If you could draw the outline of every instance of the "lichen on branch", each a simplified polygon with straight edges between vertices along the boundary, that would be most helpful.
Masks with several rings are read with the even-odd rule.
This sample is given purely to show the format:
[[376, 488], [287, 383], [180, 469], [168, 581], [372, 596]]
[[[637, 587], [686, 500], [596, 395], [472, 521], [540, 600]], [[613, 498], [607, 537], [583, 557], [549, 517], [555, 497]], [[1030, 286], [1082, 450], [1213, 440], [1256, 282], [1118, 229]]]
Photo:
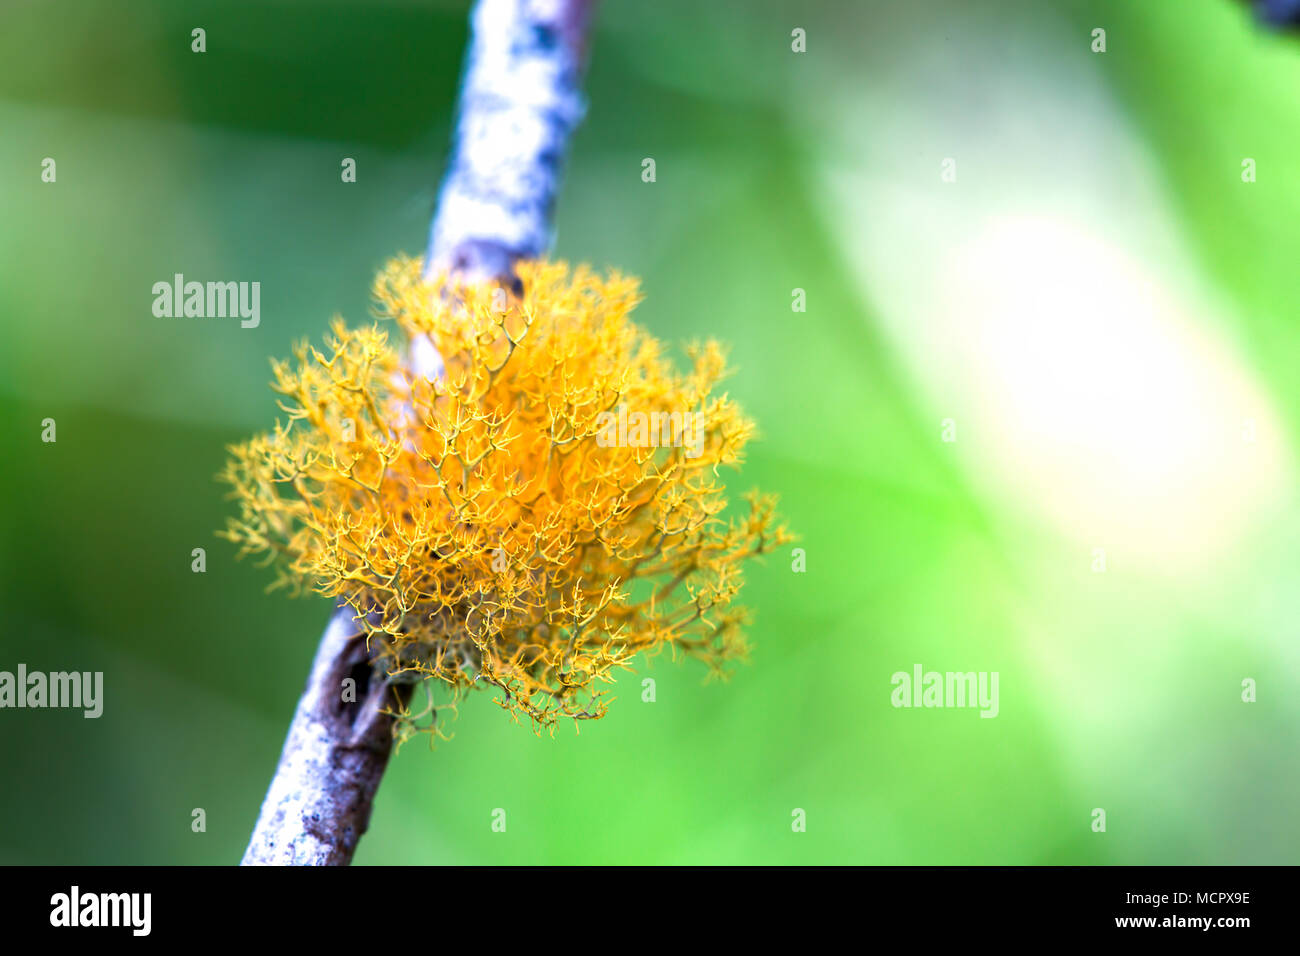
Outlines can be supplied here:
[[[353, 609], [376, 660], [392, 681], [438, 680], [458, 695], [477, 685], [495, 686], [497, 704], [540, 727], [605, 715], [612, 675], [639, 654], [669, 650], [701, 658], [715, 675], [746, 652], [744, 609], [732, 603], [742, 585], [741, 561], [791, 540], [775, 519], [773, 499], [751, 492], [743, 515], [729, 518], [720, 467], [739, 465], [754, 426], [718, 386], [726, 371], [723, 350], [714, 342], [689, 346], [685, 370], [678, 371], [661, 345], [629, 318], [639, 298], [636, 280], [558, 263], [521, 262], [517, 295], [493, 284], [421, 277], [420, 261], [399, 258], [379, 273], [374, 290], [380, 313], [410, 339], [426, 336], [442, 358], [445, 373], [434, 381], [409, 371], [384, 325], [350, 329], [337, 319], [323, 348], [299, 344], [292, 362], [274, 362], [274, 386], [286, 418], [271, 431], [234, 447], [223, 475], [239, 507], [224, 533], [246, 554], [264, 555], [278, 569], [275, 583], [340, 599]], [[664, 425], [655, 441], [611, 424], [628, 411]], [[417, 728], [419, 714], [399, 714], [403, 735]]]

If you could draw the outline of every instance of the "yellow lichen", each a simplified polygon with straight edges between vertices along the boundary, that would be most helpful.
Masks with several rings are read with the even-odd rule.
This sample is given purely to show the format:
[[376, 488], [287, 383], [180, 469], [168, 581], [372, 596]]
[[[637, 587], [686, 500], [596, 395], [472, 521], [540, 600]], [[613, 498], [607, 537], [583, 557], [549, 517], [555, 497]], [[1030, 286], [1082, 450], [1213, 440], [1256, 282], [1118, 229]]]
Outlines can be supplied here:
[[638, 296], [636, 280], [556, 263], [521, 263], [522, 296], [487, 285], [421, 280], [418, 260], [401, 259], [382, 270], [373, 289], [381, 310], [410, 338], [427, 336], [444, 360], [446, 373], [435, 382], [411, 373], [382, 326], [349, 330], [337, 319], [322, 351], [302, 343], [292, 363], [274, 362], [275, 385], [288, 420], [236, 447], [222, 477], [233, 486], [239, 512], [224, 533], [246, 553], [265, 554], [278, 566], [278, 583], [324, 594], [351, 605], [378, 661], [396, 681], [433, 677], [459, 692], [478, 683], [496, 687], [498, 704], [539, 724], [603, 716], [607, 705], [601, 685], [636, 654], [669, 647], [703, 659], [715, 674], [745, 651], [743, 610], [731, 604], [742, 583], [739, 561], [790, 540], [774, 519], [771, 499], [750, 494], [747, 515], [727, 520], [718, 466], [737, 464], [754, 428], [726, 395], [713, 393], [726, 368], [717, 343], [689, 347], [689, 370], [677, 372], [657, 341], [629, 320]]

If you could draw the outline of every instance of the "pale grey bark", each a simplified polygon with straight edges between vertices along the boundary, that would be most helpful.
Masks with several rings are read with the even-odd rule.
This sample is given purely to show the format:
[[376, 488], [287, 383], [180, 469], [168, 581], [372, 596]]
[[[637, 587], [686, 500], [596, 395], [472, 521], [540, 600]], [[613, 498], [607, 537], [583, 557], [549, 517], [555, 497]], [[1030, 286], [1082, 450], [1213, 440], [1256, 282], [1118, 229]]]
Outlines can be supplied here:
[[479, 0], [472, 18], [473, 35], [464, 73], [454, 151], [431, 230], [426, 261], [426, 276], [439, 269], [457, 270], [471, 279], [507, 279], [517, 259], [541, 256], [551, 245], [552, 213], [568, 139], [585, 111], [580, 87], [590, 6], [589, 0]]
[[375, 669], [351, 610], [340, 609], [331, 619], [323, 635], [304, 692], [298, 704], [280, 760], [242, 863], [246, 865], [347, 865], [368, 825], [372, 802], [392, 748], [392, 719], [383, 712], [404, 701], [403, 689], [389, 684]]
[[[584, 112], [579, 85], [592, 0], [478, 0], [471, 19], [472, 37], [463, 78], [455, 144], [430, 233], [425, 276], [441, 268], [475, 280], [514, 282], [514, 264], [521, 258], [543, 255], [551, 242], [551, 218], [568, 138]], [[373, 800], [392, 749], [392, 719], [382, 712], [404, 702], [410, 686], [391, 684], [369, 657], [361, 631], [350, 610], [339, 609], [325, 631], [242, 865], [348, 865], [369, 821]], [[413, 372], [431, 377], [440, 374], [442, 362], [427, 339], [413, 341], [407, 360]], [[344, 702], [344, 679], [356, 680], [355, 702]]]

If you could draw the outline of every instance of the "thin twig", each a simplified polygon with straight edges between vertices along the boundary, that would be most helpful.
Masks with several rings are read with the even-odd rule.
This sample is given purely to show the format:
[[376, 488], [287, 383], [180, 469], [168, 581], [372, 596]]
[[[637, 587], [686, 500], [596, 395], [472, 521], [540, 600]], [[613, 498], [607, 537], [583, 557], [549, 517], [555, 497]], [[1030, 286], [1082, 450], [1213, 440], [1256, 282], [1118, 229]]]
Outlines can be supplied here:
[[425, 272], [426, 278], [441, 270], [457, 271], [472, 280], [511, 279], [515, 260], [541, 256], [551, 245], [552, 215], [568, 140], [585, 111], [580, 87], [590, 9], [589, 0], [480, 0], [472, 17], [473, 34], [462, 85], [454, 151], [430, 233]]
[[[431, 229], [425, 275], [444, 269], [474, 280], [495, 280], [513, 284], [515, 262], [542, 255], [550, 245], [552, 213], [568, 138], [584, 113], [580, 84], [592, 0], [478, 0], [471, 21], [472, 37], [462, 84], [455, 145]], [[369, 657], [361, 631], [349, 609], [338, 610], [327, 627], [242, 864], [247, 865], [348, 865], [369, 821], [373, 800], [393, 746], [391, 711], [405, 706], [411, 685], [392, 682]], [[427, 338], [412, 341], [408, 362], [413, 372], [432, 378], [441, 373], [442, 363]], [[344, 702], [344, 680], [356, 680], [355, 702]]]
[[[389, 683], [376, 673], [350, 611], [340, 611], [333, 616], [322, 637], [303, 696], [299, 701], [285, 745], [251, 840], [242, 861], [244, 865], [347, 865], [368, 825], [372, 802], [392, 748], [392, 718], [383, 712], [394, 707], [404, 689]], [[348, 677], [355, 681], [354, 694], [344, 694]]]

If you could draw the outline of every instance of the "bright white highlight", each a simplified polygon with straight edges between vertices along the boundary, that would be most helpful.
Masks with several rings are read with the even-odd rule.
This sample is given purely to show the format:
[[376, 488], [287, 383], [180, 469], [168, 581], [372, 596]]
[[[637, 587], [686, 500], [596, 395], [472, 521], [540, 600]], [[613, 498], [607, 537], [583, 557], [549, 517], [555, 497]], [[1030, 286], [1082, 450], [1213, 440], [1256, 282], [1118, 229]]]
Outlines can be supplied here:
[[[1161, 180], [1085, 58], [1043, 64], [992, 56], [1002, 37], [967, 38], [982, 69], [968, 77], [947, 46], [917, 37], [917, 48], [899, 59], [900, 84], [924, 65], [944, 90], [975, 84], [969, 100], [937, 97], [926, 88], [863, 85], [828, 105], [822, 137], [833, 144], [822, 163], [823, 211], [873, 320], [883, 327], [920, 397], [936, 445], [942, 420], [954, 419], [957, 441], [943, 445], [1015, 540], [1041, 529], [1065, 538], [1070, 551], [1085, 556], [1105, 548], [1110, 566], [1164, 573], [1223, 568], [1255, 530], [1267, 530], [1288, 505], [1295, 485], [1291, 446], [1271, 399], [1251, 372], [1248, 356], [1232, 336], [1233, 321], [1207, 286], [1163, 197]], [[941, 176], [943, 157], [957, 157], [956, 181]]]
[[998, 491], [1042, 514], [1073, 537], [1139, 558], [1180, 563], [1210, 561], [1243, 530], [1252, 511], [1275, 500], [1284, 488], [1285, 441], [1275, 415], [1230, 344], [1179, 292], [1126, 251], [1064, 222], [1031, 218], [995, 219], [940, 263], [934, 313], [961, 408], [948, 412], [965, 421], [963, 458], [994, 482]]

